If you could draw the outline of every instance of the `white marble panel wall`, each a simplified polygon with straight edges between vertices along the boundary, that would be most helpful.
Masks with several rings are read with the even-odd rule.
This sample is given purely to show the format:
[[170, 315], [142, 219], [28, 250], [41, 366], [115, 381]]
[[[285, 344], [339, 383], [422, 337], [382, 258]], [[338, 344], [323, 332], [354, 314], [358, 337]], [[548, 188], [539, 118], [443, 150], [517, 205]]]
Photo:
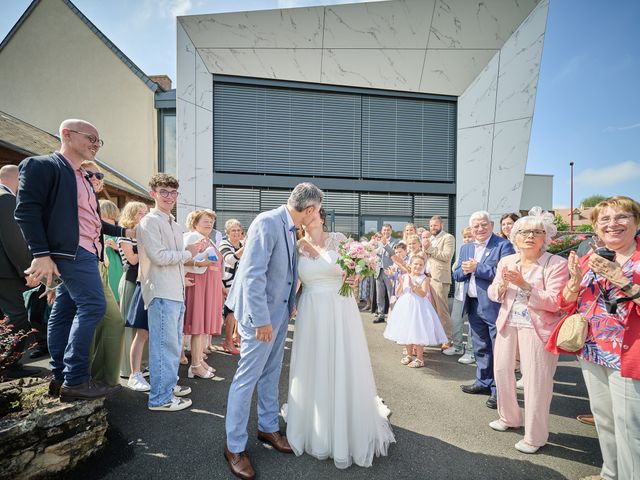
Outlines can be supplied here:
[[196, 118], [195, 165], [195, 205], [199, 208], [212, 208], [213, 204], [213, 117], [212, 110], [196, 107]]
[[431, 27], [429, 41], [429, 48], [470, 48], [493, 49], [501, 48], [506, 40], [533, 9], [538, 0], [469, 0], [465, 1], [457, 0], [437, 0]]
[[394, 2], [376, 2], [329, 6], [325, 8], [324, 48], [389, 48], [426, 49], [427, 42], [435, 0], [401, 0]]
[[195, 59], [195, 82], [196, 86], [195, 97], [195, 102], [197, 106], [207, 109], [212, 110], [213, 100], [213, 78], [211, 73], [203, 61], [199, 52], [196, 52]]
[[496, 122], [532, 116], [534, 108], [548, 8], [548, 0], [543, 0], [533, 11], [505, 44], [501, 50], [496, 115]]
[[177, 28], [177, 68], [176, 91], [176, 97], [194, 103], [195, 101], [195, 66], [196, 48], [178, 21]]
[[[459, 98], [458, 107], [457, 193], [458, 207], [458, 226], [468, 221], [468, 215], [474, 211], [484, 209], [497, 218], [504, 213], [519, 210], [528, 152], [533, 112], [549, 0], [542, 0], [506, 42], [497, 55], [493, 58]], [[489, 154], [487, 159], [486, 146], [488, 142], [486, 129], [491, 129]]]
[[320, 74], [322, 49], [257, 49], [249, 48], [245, 49], [227, 48], [202, 48], [197, 50], [209, 72], [231, 75], [310, 82], [320, 82]]
[[415, 50], [361, 49], [324, 49], [322, 64], [322, 83], [357, 86], [410, 91], [417, 91], [419, 86], [420, 72], [425, 51]]
[[483, 70], [473, 81], [458, 100], [458, 128], [465, 128], [493, 123], [495, 115], [495, 107], [498, 77], [499, 53], [496, 53]]
[[456, 212], [457, 216], [469, 215], [475, 211], [487, 208], [489, 193], [489, 177], [491, 169], [491, 159], [494, 125], [487, 125], [459, 130], [457, 142], [458, 146], [457, 155], [457, 203]]
[[491, 213], [500, 214], [519, 210], [527, 158], [532, 119], [528, 118], [515, 120], [495, 124], [493, 143], [488, 208]]
[[191, 39], [198, 48], [322, 48], [322, 42], [324, 11], [324, 7], [310, 7], [289, 9], [225, 13], [210, 15], [199, 15], [180, 17], [179, 21], [184, 27]]
[[497, 52], [497, 50], [475, 50], [449, 49], [435, 50], [429, 49], [427, 51], [421, 78], [420, 91], [436, 94], [459, 95], [478, 75]]

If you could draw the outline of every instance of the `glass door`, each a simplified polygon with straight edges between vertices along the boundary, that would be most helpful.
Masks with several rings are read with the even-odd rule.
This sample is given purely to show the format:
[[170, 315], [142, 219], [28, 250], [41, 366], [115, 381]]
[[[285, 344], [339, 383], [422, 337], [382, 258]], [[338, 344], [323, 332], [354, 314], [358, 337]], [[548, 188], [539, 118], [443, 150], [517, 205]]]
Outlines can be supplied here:
[[384, 224], [390, 224], [393, 230], [392, 237], [395, 238], [402, 238], [402, 234], [404, 229], [404, 226], [412, 221], [411, 217], [389, 216], [379, 216], [367, 215], [361, 217], [361, 234], [369, 238], [375, 233], [379, 232]]

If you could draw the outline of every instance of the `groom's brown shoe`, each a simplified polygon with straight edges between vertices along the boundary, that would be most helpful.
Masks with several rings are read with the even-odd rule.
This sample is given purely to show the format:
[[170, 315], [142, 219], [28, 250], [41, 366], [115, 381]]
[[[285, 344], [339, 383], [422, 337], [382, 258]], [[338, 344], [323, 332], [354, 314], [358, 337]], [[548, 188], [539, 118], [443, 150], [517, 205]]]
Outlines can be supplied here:
[[255, 476], [255, 471], [252, 466], [248, 456], [245, 452], [239, 453], [233, 453], [229, 451], [225, 442], [224, 449], [224, 455], [229, 465], [230, 471], [237, 477], [244, 480], [252, 480]]
[[268, 433], [258, 430], [258, 436], [257, 434], [259, 440], [270, 444], [277, 450], [283, 453], [294, 453], [286, 437], [279, 432]]

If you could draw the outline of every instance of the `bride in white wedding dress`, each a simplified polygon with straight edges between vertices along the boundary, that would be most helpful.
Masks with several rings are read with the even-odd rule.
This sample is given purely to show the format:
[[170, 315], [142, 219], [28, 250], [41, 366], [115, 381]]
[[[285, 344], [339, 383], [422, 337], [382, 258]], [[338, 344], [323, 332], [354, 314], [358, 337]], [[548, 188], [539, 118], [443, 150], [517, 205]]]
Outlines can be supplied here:
[[325, 210], [321, 210], [318, 217], [305, 227], [305, 237], [298, 242], [298, 269], [302, 287], [298, 305], [290, 369], [288, 403], [283, 409], [287, 423], [287, 439], [297, 456], [305, 452], [319, 459], [333, 458], [336, 468], [347, 468], [353, 463], [365, 467], [372, 466], [373, 456], [386, 455], [389, 444], [395, 441], [387, 416], [391, 413], [377, 396], [368, 349], [359, 311], [353, 296], [345, 297], [338, 294], [343, 278], [342, 269], [336, 264], [338, 245], [346, 239], [343, 234], [323, 232]]

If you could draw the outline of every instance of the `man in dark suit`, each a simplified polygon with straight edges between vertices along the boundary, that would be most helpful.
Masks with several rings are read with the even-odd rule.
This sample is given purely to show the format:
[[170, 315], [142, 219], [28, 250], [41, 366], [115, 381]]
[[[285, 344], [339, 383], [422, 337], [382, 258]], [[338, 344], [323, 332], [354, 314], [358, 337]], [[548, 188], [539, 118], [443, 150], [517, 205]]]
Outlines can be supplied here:
[[394, 294], [391, 279], [384, 271], [393, 265], [392, 258], [395, 254], [394, 248], [396, 240], [392, 238], [392, 226], [389, 224], [383, 224], [381, 231], [381, 239], [379, 243], [380, 246], [378, 252], [380, 260], [378, 273], [375, 280], [377, 295], [377, 316], [373, 323], [382, 323], [386, 321], [386, 313], [389, 308], [389, 301]]
[[[36, 286], [38, 282], [31, 279], [25, 279], [24, 271], [29, 267], [32, 259], [28, 246], [17, 223], [14, 218], [16, 199], [15, 195], [18, 187], [18, 167], [14, 165], [5, 165], [0, 170], [0, 309], [8, 316], [12, 332], [22, 331], [27, 332], [31, 330], [25, 305], [23, 294], [27, 289]], [[10, 368], [6, 375], [8, 378], [22, 376], [35, 373], [23, 368], [16, 364]], [[26, 345], [26, 339], [16, 345], [17, 353]]]
[[496, 321], [501, 304], [491, 301], [488, 297], [487, 290], [496, 275], [497, 264], [502, 257], [516, 253], [510, 241], [493, 234], [494, 223], [487, 211], [478, 211], [471, 215], [469, 224], [474, 234], [475, 242], [466, 244], [461, 247], [458, 265], [453, 274], [455, 281], [464, 283], [463, 312], [468, 312], [477, 367], [475, 383], [471, 385], [462, 385], [461, 388], [465, 393], [476, 394], [482, 393], [491, 395], [487, 402], [487, 407], [495, 409], [497, 405], [496, 390], [493, 371], [493, 351], [496, 335]]

